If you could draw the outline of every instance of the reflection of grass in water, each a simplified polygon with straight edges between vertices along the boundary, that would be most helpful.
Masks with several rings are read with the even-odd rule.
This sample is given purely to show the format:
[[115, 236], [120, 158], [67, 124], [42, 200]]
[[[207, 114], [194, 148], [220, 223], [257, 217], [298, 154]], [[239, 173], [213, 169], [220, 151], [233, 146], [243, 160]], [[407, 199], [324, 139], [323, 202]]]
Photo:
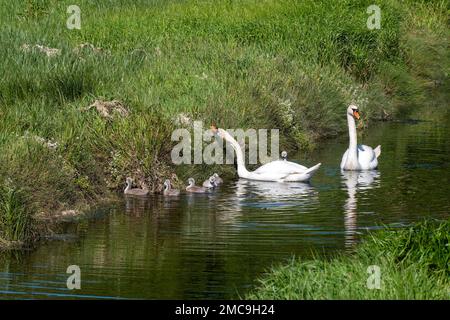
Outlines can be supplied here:
[[[450, 220], [442, 221], [426, 220], [411, 227], [399, 230], [387, 229], [373, 233], [366, 242], [360, 245], [352, 256], [341, 254], [329, 260], [317, 258], [313, 260], [303, 261], [293, 259], [290, 263], [284, 266], [274, 267], [267, 275], [262, 278], [259, 286], [246, 296], [250, 299], [450, 299]], [[372, 265], [380, 266], [381, 276], [381, 289], [368, 289], [366, 285], [369, 274], [366, 269]]]

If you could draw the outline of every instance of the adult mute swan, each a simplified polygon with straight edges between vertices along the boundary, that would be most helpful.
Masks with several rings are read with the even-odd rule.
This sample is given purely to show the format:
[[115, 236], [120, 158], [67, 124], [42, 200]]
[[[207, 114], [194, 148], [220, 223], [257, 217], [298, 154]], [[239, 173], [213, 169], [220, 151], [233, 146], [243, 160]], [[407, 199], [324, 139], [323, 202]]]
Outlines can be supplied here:
[[377, 158], [381, 155], [381, 147], [380, 145], [373, 149], [371, 147], [364, 145], [357, 145], [357, 135], [355, 122], [355, 118], [358, 119], [360, 118], [358, 107], [354, 105], [350, 105], [347, 109], [347, 117], [349, 132], [349, 147], [342, 157], [341, 165], [340, 166], [342, 170], [371, 170], [377, 168], [378, 164]]
[[313, 174], [318, 170], [321, 165], [321, 162], [310, 168], [301, 165], [296, 163], [283, 160], [276, 160], [266, 164], [251, 172], [246, 169], [244, 160], [245, 158], [242, 150], [239, 144], [227, 131], [211, 125], [212, 132], [221, 138], [230, 143], [230, 144], [236, 153], [238, 172], [238, 176], [245, 179], [261, 181], [292, 182], [302, 182], [309, 181]]

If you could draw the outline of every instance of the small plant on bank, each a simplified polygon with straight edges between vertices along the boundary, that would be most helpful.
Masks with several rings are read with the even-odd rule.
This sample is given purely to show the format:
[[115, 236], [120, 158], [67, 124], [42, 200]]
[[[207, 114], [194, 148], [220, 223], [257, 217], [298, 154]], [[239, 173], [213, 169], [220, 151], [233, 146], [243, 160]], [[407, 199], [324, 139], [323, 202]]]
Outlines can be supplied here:
[[28, 205], [24, 193], [18, 188], [7, 182], [0, 186], [0, 247], [13, 247], [20, 246], [30, 240], [33, 235], [33, 215]]

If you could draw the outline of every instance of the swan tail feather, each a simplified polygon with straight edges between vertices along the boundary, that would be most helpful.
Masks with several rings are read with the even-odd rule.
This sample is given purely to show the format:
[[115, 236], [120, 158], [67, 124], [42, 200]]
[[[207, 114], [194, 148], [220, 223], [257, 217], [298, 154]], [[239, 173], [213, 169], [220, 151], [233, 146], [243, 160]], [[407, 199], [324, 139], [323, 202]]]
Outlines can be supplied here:
[[380, 155], [381, 153], [381, 145], [378, 145], [374, 150], [374, 152], [377, 159]]
[[320, 167], [321, 163], [318, 164], [312, 167], [301, 173], [292, 173], [280, 179], [281, 181], [286, 182], [305, 182], [310, 180], [310, 179], [314, 174]]
[[302, 172], [298, 172], [296, 171], [290, 172], [286, 174], [285, 175], [280, 177], [281, 180], [293, 175], [300, 175], [311, 174], [318, 170], [321, 165], [321, 163], [319, 163], [314, 166], [309, 168], [306, 170]]
[[307, 169], [304, 173], [305, 174], [309, 174], [311, 175], [320, 168], [321, 164], [322, 163], [319, 163], [314, 166]]

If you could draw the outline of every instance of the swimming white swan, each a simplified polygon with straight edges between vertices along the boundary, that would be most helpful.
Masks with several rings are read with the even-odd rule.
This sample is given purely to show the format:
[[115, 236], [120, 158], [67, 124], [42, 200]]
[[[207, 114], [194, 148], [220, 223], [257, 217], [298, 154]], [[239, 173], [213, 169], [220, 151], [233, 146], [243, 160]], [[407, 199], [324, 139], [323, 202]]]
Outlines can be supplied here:
[[381, 147], [380, 145], [373, 149], [371, 147], [364, 145], [357, 145], [357, 135], [355, 122], [355, 118], [358, 119], [360, 118], [358, 107], [354, 105], [350, 105], [347, 109], [347, 117], [349, 132], [349, 147], [342, 157], [341, 165], [340, 166], [342, 170], [369, 170], [376, 169], [378, 165], [377, 159], [381, 153]]
[[212, 132], [231, 144], [236, 153], [238, 172], [238, 176], [245, 179], [263, 181], [292, 182], [303, 182], [308, 181], [319, 168], [321, 165], [321, 162], [310, 168], [300, 165], [296, 163], [283, 160], [276, 160], [266, 164], [251, 172], [246, 169], [245, 165], [243, 152], [238, 142], [226, 131], [211, 125]]

